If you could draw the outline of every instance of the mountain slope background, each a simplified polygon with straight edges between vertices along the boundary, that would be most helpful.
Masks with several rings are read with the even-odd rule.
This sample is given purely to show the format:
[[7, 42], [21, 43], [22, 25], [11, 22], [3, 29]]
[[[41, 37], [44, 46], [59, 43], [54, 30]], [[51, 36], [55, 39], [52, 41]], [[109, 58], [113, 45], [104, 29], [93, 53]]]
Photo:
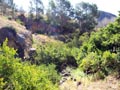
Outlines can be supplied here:
[[104, 27], [110, 23], [114, 22], [117, 16], [111, 13], [103, 11], [99, 11], [99, 15], [98, 20], [97, 19], [98, 25], [95, 27], [99, 28]]

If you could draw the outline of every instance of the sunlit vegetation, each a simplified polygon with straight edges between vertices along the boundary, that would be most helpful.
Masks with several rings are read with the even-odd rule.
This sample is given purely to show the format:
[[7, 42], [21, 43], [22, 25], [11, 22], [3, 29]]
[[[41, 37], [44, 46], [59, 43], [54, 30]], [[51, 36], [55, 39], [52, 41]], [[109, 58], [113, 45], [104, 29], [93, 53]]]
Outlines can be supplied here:
[[[20, 58], [16, 50], [7, 46], [7, 39], [0, 47], [0, 90], [59, 90], [59, 87], [61, 78], [61, 74], [64, 70], [68, 69], [72, 70], [69, 73], [74, 77], [79, 78], [79, 80], [92, 77], [93, 80], [103, 79], [109, 75], [114, 74], [120, 78], [120, 15], [115, 22], [110, 24], [103, 28], [98, 28], [100, 29], [94, 28], [97, 24], [96, 20], [98, 16], [99, 12], [96, 5], [83, 2], [76, 5], [76, 7], [72, 7], [71, 3], [67, 0], [50, 0], [48, 9], [46, 15], [44, 15], [44, 8], [43, 3], [39, 0], [34, 0], [34, 2], [30, 2], [31, 5], [29, 14], [27, 18], [21, 13], [22, 19], [19, 18], [15, 21], [20, 24], [24, 25], [32, 32], [33, 36], [33, 44], [32, 46], [36, 48], [34, 53], [33, 53], [27, 58]], [[57, 36], [57, 40], [53, 39]], [[19, 43], [16, 40], [15, 43]], [[75, 79], [76, 83], [78, 81]], [[12, 8], [13, 2], [11, 6]], [[48, 37], [54, 38], [52, 39]], [[38, 35], [43, 34], [40, 36]], [[14, 18], [14, 12], [13, 15]]]
[[8, 89], [11, 90], [29, 90], [27, 89], [32, 90], [57, 90], [58, 88], [58, 82], [60, 78], [59, 77], [59, 76], [55, 70], [55, 65], [51, 64], [47, 65], [49, 66], [43, 65], [40, 66], [32, 65], [28, 62], [20, 62], [20, 60], [19, 58], [15, 58], [16, 51], [12, 48], [10, 48], [7, 46], [6, 45], [6, 41], [1, 48], [0, 46], [0, 89], [4, 90]]

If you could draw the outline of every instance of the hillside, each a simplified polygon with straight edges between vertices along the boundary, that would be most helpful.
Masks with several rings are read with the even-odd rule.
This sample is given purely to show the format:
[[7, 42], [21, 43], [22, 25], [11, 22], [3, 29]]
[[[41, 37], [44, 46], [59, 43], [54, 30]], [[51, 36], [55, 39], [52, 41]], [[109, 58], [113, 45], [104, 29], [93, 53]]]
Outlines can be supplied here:
[[[11, 27], [16, 28], [14, 29], [18, 32], [16, 33], [26, 33], [31, 31], [27, 30], [25, 26], [20, 24], [20, 23], [14, 20], [9, 20], [5, 17], [4, 16], [0, 16], [0, 28], [5, 27]], [[36, 39], [39, 41], [36, 41], [40, 43], [41, 41], [42, 43], [49, 42], [55, 42], [55, 40], [46, 35], [38, 34], [32, 34], [33, 40], [37, 40]]]
[[98, 23], [97, 27], [100, 28], [100, 27], [104, 27], [110, 23], [114, 22], [116, 18], [116, 15], [113, 14], [108, 12], [103, 11], [99, 11]]
[[[36, 53], [33, 57], [31, 53], [30, 55], [31, 55], [29, 59], [27, 60], [33, 64], [36, 64], [40, 66], [42, 65], [40, 64], [47, 65], [52, 64], [57, 66], [53, 68], [53, 66], [49, 67], [54, 71], [53, 73], [57, 76], [51, 78], [58, 80], [56, 82], [57, 86], [59, 81], [59, 83], [62, 81], [60, 86], [61, 90], [66, 90], [71, 84], [71, 90], [81, 90], [81, 88], [84, 90], [91, 90], [89, 89], [95, 90], [99, 89], [106, 90], [119, 90], [119, 79], [117, 80], [115, 76], [111, 76], [111, 70], [112, 68], [113, 72], [117, 73], [119, 69], [119, 64], [118, 60], [119, 50], [120, 45], [118, 41], [120, 40], [119, 36], [120, 31], [119, 22], [118, 23], [119, 19], [118, 17], [118, 21], [115, 21], [116, 23], [111, 24], [97, 32], [92, 32], [92, 33], [88, 38], [87, 34], [79, 36], [79, 41], [74, 42], [76, 41], [71, 42], [72, 47], [71, 48], [70, 43], [64, 43], [53, 39], [52, 36], [44, 35], [35, 33], [30, 35], [26, 32], [30, 32], [24, 26], [13, 20], [9, 20], [4, 17], [0, 17], [0, 28], [8, 26], [13, 27], [17, 31], [18, 35], [20, 34], [24, 35], [25, 32], [26, 34], [30, 37], [23, 36], [21, 37], [25, 37], [26, 43], [25, 41], [25, 46], [29, 46], [30, 43], [32, 48], [36, 48]], [[99, 17], [100, 22], [101, 21], [105, 18], [112, 19], [110, 18], [115, 16], [108, 13], [103, 13], [100, 19]], [[62, 73], [65, 75], [61, 76], [61, 74], [63, 70], [64, 71], [67, 67], [74, 69], [69, 72], [71, 74], [69, 78], [69, 74], [66, 74], [67, 72]], [[96, 78], [96, 80], [94, 81], [90, 81], [84, 78], [91, 76], [89, 75], [96, 75], [91, 78]], [[76, 72], [80, 73], [82, 69], [82, 71], [85, 76], [81, 77]], [[80, 42], [82, 42], [81, 47], [77, 47], [74, 45]], [[32, 37], [33, 42], [29, 43], [28, 42]], [[56, 77], [62, 76], [61, 80]], [[65, 81], [63, 83], [62, 78], [67, 80]], [[111, 66], [114, 62], [115, 65], [111, 67]], [[30, 66], [24, 66], [27, 67], [31, 67], [32, 69], [32, 65]], [[75, 69], [75, 68], [79, 68], [80, 70]], [[100, 79], [100, 78], [106, 78], [101, 80]], [[73, 79], [69, 79], [73, 77], [75, 78]], [[77, 78], [81, 78], [82, 79], [77, 79]], [[58, 72], [58, 74], [54, 73]], [[22, 65], [24, 64], [19, 63]], [[48, 72], [47, 75], [49, 75]]]
[[0, 28], [8, 26], [9, 27], [13, 27], [19, 32], [24, 32], [29, 30], [26, 30], [25, 26], [20, 25], [19, 23], [13, 20], [8, 20], [7, 17], [1, 16], [0, 17]]
[[[99, 10], [96, 5], [84, 2], [78, 3], [74, 8], [69, 1], [65, 0], [58, 0], [58, 2], [53, 2], [57, 0], [52, 0], [50, 4], [51, 6], [47, 13], [44, 13], [44, 8], [38, 7], [36, 6], [43, 3], [38, 0], [34, 0], [37, 2], [31, 2], [31, 8], [30, 6], [31, 11], [27, 17], [23, 11], [19, 11], [19, 16], [11, 18], [6, 18], [10, 15], [4, 14], [5, 13], [2, 9], [3, 16], [0, 16], [0, 90], [120, 90], [120, 14], [116, 19], [116, 16], [108, 12], [100, 11], [100, 16], [98, 17]], [[98, 18], [98, 28], [96, 28], [96, 21]], [[36, 13], [32, 12], [35, 8]], [[13, 0], [10, 0], [13, 6]], [[4, 5], [4, 1], [0, 4]], [[13, 14], [15, 14], [14, 11], [13, 9]]]

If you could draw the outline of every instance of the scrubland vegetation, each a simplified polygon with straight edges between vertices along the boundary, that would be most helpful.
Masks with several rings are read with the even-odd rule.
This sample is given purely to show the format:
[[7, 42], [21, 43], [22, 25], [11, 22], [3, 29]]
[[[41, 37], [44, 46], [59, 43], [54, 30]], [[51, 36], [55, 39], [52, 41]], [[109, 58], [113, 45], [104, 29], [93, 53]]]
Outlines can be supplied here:
[[[81, 84], [83, 79], [87, 82], [88, 78], [92, 81], [94, 81], [102, 79], [102, 80], [106, 78], [107, 76], [112, 75], [119, 79], [120, 75], [120, 14], [117, 18], [116, 21], [107, 25], [106, 27], [102, 28], [94, 28], [97, 24], [96, 20], [98, 13], [97, 6], [93, 4], [93, 5], [86, 3], [83, 2], [77, 5], [76, 8], [73, 8], [70, 3], [66, 0], [61, 0], [65, 2], [62, 2], [58, 0], [59, 2], [55, 2], [51, 1], [49, 5], [50, 5], [50, 7], [47, 11], [51, 10], [46, 15], [47, 19], [43, 18], [41, 20], [41, 14], [43, 14], [44, 10], [37, 8], [35, 8], [36, 13], [36, 17], [35, 18], [32, 9], [33, 9], [31, 6], [31, 10], [29, 18], [34, 21], [34, 20], [38, 20], [38, 23], [43, 23], [43, 21], [49, 25], [47, 26], [51, 26], [55, 25], [60, 30], [62, 31], [58, 32], [54, 32], [58, 34], [52, 34], [44, 32], [46, 30], [41, 30], [41, 28], [36, 28], [40, 30], [33, 32], [31, 31], [33, 35], [33, 47], [36, 48], [36, 51], [30, 55], [30, 58], [26, 58], [24, 59], [16, 56], [18, 56], [17, 50], [13, 50], [15, 49], [7, 46], [7, 41], [8, 43], [9, 37], [0, 47], [0, 90], [59, 90], [60, 88], [60, 82], [62, 78], [62, 74], [61, 76], [62, 71], [66, 70], [70, 70], [71, 77], [70, 78], [75, 81], [80, 85]], [[39, 34], [43, 34], [47, 36], [44, 38], [49, 40], [42, 41], [42, 35], [40, 39], [39, 38]], [[24, 25], [25, 22], [17, 20], [17, 22], [23, 25]], [[49, 37], [55, 37], [56, 35], [57, 39], [57, 40], [52, 39]], [[64, 37], [64, 40], [61, 40], [60, 37]], [[37, 13], [37, 9], [41, 11], [41, 13], [38, 12]], [[39, 4], [42, 5], [41, 1]], [[60, 12], [64, 10], [64, 12]], [[34, 37], [38, 35], [38, 37]], [[32, 1], [31, 4], [33, 3]], [[62, 19], [60, 18], [63, 17]], [[60, 89], [63, 90], [65, 89]]]
[[[79, 38], [89, 38], [84, 41], [80, 47], [75, 47], [74, 44], [71, 48], [66, 42], [66, 44], [62, 43], [55, 43], [57, 42], [51, 43], [47, 43], [43, 45], [39, 45], [37, 50], [37, 54], [35, 55], [33, 65], [29, 62], [22, 62], [21, 63], [20, 58], [15, 58], [16, 51], [12, 48], [10, 48], [6, 45], [6, 41], [0, 48], [0, 87], [1, 89], [20, 90], [57, 90], [58, 88], [58, 84], [60, 79], [59, 70], [57, 69], [61, 69], [60, 65], [64, 64], [65, 62], [68, 66], [70, 65], [77, 68], [78, 73], [78, 69], [83, 72], [87, 75], [93, 75], [98, 78], [95, 79], [102, 79], [111, 74], [117, 72], [115, 73], [119, 75], [120, 67], [120, 46], [119, 48], [120, 42], [120, 26], [119, 17], [114, 23], [110, 24], [106, 27], [99, 30], [99, 31], [93, 32], [88, 36], [87, 37], [87, 33]], [[78, 65], [74, 65], [75, 62]], [[83, 41], [80, 39], [81, 43]]]

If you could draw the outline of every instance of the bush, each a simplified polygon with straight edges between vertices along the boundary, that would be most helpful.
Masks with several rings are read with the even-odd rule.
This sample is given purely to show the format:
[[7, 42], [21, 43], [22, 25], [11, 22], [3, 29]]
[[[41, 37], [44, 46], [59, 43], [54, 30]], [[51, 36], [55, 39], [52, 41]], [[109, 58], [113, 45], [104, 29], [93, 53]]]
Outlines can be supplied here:
[[11, 81], [10, 82], [10, 77], [14, 72], [14, 66], [13, 68], [14, 65], [13, 64], [17, 62], [19, 59], [18, 58], [14, 58], [14, 57], [16, 53], [16, 51], [12, 48], [8, 48], [10, 47], [6, 46], [7, 44], [7, 40], [5, 43], [4, 42], [2, 47], [0, 47], [0, 76], [3, 80], [3, 83], [7, 83], [4, 85], [4, 88], [9, 88], [7, 87], [11, 88], [12, 87], [10, 83]]
[[91, 32], [89, 39], [87, 36], [87, 40], [86, 40], [85, 36], [81, 36], [80, 40], [82, 41], [84, 38], [86, 41], [83, 42], [81, 46], [78, 54], [77, 61], [78, 64], [80, 69], [82, 69], [85, 73], [90, 74], [95, 74], [98, 78], [98, 76], [103, 77], [105, 77], [105, 75], [108, 75], [113, 72], [118, 72], [120, 71], [119, 67], [120, 68], [119, 50], [120, 46], [120, 25], [118, 21], [113, 22], [115, 23], [110, 24], [106, 27], [101, 29], [96, 32]]
[[16, 51], [12, 48], [8, 48], [10, 47], [6, 46], [7, 42], [5, 42], [1, 48], [0, 46], [0, 89], [11, 90], [58, 90], [58, 86], [59, 76], [55, 70], [55, 66], [53, 65], [49, 65], [48, 67], [45, 65], [38, 66], [29, 64], [28, 62], [20, 62], [20, 60], [19, 58], [15, 58]]
[[[37, 67], [34, 65], [24, 64], [24, 67], [22, 64], [18, 63], [18, 65], [17, 63], [15, 67], [16, 69], [16, 70], [12, 76], [10, 78], [16, 90], [55, 90], [57, 89], [57, 85], [58, 81], [59, 78], [57, 77], [58, 75], [55, 71], [54, 73], [54, 69], [51, 69], [51, 67], [49, 68], [53, 71], [51, 73], [49, 69], [48, 70], [46, 66], [42, 66], [38, 67], [37, 65]], [[52, 76], [53, 75], [55, 76]]]
[[117, 59], [117, 54], [113, 53], [112, 53], [109, 51], [104, 51], [106, 52], [102, 52], [104, 53], [100, 55], [96, 53], [94, 53], [92, 52], [88, 54], [85, 58], [83, 58], [81, 62], [80, 67], [85, 73], [90, 74], [95, 74], [96, 77], [101, 78], [105, 77], [105, 75], [107, 75], [111, 73], [112, 72], [116, 71], [119, 67], [119, 61]]
[[80, 65], [80, 68], [85, 72], [88, 74], [93, 73], [95, 73], [100, 69], [101, 65], [100, 67], [101, 61], [101, 60], [99, 56], [100, 55], [95, 54], [97, 53], [92, 52], [88, 54], [82, 61]]
[[60, 70], [60, 67], [64, 68], [62, 66], [63, 64], [67, 65], [76, 66], [75, 63], [76, 65], [76, 56], [77, 56], [75, 52], [72, 51], [74, 51], [73, 48], [71, 48], [67, 47], [67, 46], [66, 44], [58, 43], [47, 43], [47, 44], [39, 46], [37, 50], [37, 56], [35, 57], [35, 61], [38, 65], [42, 64], [46, 64], [47, 65], [51, 64], [51, 63], [56, 65], [58, 70]]
[[112, 67], [117, 66], [113, 64], [117, 64], [117, 54], [113, 53], [110, 53], [110, 51], [106, 51], [103, 53], [102, 60], [103, 58], [102, 62], [103, 66], [110, 67], [114, 68]]

